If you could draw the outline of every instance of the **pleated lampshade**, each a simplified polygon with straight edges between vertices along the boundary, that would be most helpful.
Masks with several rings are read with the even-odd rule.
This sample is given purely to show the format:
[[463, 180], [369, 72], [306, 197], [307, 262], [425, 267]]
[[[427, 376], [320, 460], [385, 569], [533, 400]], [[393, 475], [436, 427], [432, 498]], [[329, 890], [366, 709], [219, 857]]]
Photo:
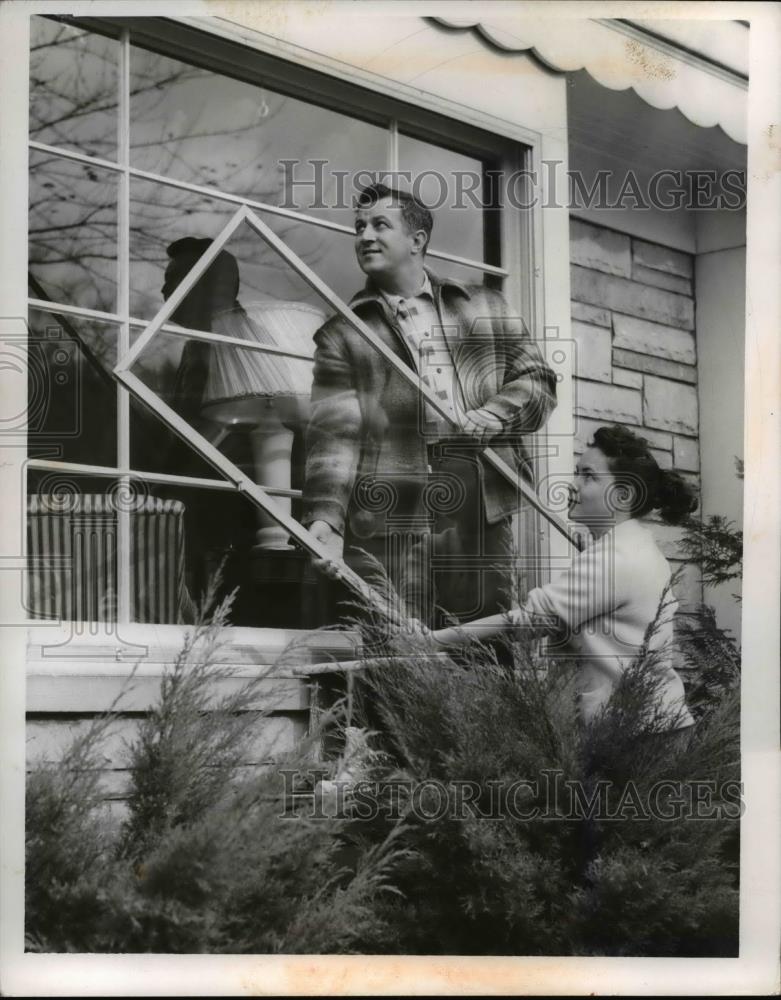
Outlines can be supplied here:
[[[210, 354], [209, 371], [203, 399], [204, 405], [250, 397], [299, 396], [308, 397], [312, 388], [313, 361], [242, 349], [235, 345], [213, 344]], [[215, 314], [212, 321], [213, 332], [279, 348], [312, 357], [314, 349], [313, 335], [326, 319], [326, 313], [307, 303], [267, 300]]]

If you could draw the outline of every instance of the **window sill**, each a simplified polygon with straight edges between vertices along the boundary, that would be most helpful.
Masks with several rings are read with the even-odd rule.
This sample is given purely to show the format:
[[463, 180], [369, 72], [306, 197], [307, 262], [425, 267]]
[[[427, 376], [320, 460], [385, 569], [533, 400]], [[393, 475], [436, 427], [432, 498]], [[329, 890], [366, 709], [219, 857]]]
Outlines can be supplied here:
[[[178, 625], [83, 623], [31, 624], [27, 635], [27, 712], [32, 713], [97, 713], [111, 708], [123, 712], [146, 712], [157, 700], [161, 679], [178, 654], [191, 627]], [[215, 662], [231, 670], [231, 675], [215, 682], [215, 698], [253, 678], [262, 677], [257, 708], [266, 711], [300, 711], [309, 709], [309, 689], [306, 677], [297, 672], [307, 664], [355, 659], [359, 652], [358, 636], [353, 632], [303, 631], [276, 629], [225, 628]]]

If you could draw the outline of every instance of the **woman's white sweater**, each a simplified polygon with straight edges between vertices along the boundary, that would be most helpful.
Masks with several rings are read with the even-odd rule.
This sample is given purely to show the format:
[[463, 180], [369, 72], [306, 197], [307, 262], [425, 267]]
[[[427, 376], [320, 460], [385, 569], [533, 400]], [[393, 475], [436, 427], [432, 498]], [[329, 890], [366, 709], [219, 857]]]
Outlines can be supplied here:
[[648, 660], [650, 668], [658, 672], [660, 704], [672, 713], [672, 728], [681, 728], [694, 722], [685, 704], [683, 683], [672, 666], [671, 652], [673, 617], [678, 604], [670, 590], [670, 567], [649, 530], [634, 518], [617, 525], [579, 554], [566, 572], [553, 582], [530, 591], [522, 607], [511, 614], [519, 625], [531, 621], [547, 626], [549, 634], [565, 636], [565, 645], [555, 647], [555, 655], [576, 656], [581, 664], [579, 679], [579, 709], [584, 722], [589, 721], [607, 701], [619, 677], [641, 650], [649, 624], [657, 622], [648, 645], [655, 652]]

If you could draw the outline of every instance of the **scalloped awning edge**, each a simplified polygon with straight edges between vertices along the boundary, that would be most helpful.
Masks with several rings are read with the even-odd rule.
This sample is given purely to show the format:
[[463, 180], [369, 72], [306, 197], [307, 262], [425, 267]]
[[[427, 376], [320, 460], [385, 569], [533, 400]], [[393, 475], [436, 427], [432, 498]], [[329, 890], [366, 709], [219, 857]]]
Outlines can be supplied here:
[[600, 84], [612, 90], [632, 89], [644, 102], [660, 110], [676, 108], [694, 125], [706, 128], [718, 125], [735, 143], [747, 144], [746, 83], [737, 75], [699, 59], [667, 43], [663, 44], [622, 23], [615, 26], [589, 19], [569, 20], [564, 19], [518, 18], [487, 22], [456, 18], [433, 17], [432, 21], [448, 28], [473, 31], [487, 44], [504, 52], [530, 52], [547, 68], [561, 73], [585, 70]]

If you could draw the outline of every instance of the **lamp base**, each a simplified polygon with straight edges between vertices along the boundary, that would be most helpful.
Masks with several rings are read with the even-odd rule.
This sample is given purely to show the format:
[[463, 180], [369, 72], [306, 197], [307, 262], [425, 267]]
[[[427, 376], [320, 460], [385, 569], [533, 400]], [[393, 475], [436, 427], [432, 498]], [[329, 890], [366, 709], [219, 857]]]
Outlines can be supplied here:
[[255, 543], [252, 547], [252, 557], [260, 559], [266, 553], [297, 551], [288, 541], [289, 533], [275, 524], [259, 528], [255, 534]]

